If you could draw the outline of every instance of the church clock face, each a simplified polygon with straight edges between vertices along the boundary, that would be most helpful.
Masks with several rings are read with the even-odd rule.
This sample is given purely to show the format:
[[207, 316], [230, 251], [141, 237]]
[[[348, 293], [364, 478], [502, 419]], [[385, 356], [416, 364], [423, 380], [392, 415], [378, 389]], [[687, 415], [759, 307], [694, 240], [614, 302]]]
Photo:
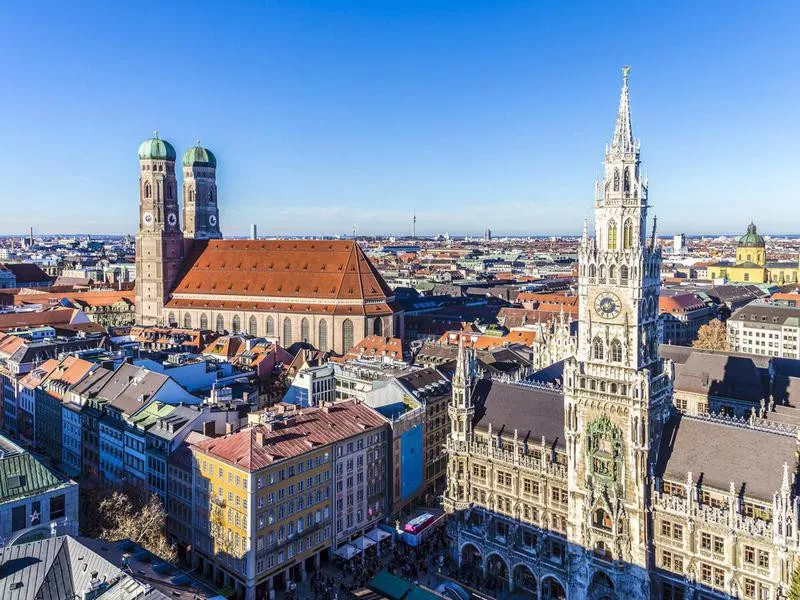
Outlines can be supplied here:
[[595, 310], [600, 316], [606, 319], [612, 319], [618, 316], [621, 311], [621, 300], [614, 294], [609, 292], [598, 294], [595, 300]]
[[169, 225], [174, 227], [175, 226], [177, 222], [177, 218], [175, 214], [173, 213], [169, 213], [167, 219]]
[[143, 215], [143, 222], [146, 226], [150, 226], [152, 225], [154, 220], [153, 215], [151, 212], [145, 212]]
[[217, 225], [217, 218], [214, 214], [210, 215], [208, 219], [209, 223], [212, 227]]

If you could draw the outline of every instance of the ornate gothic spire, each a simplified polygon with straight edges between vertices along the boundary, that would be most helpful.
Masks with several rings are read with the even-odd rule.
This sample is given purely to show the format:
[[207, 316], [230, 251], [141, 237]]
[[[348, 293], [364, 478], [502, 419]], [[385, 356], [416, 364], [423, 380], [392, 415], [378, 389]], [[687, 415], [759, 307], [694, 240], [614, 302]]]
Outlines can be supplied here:
[[454, 374], [453, 383], [454, 386], [464, 387], [468, 385], [469, 380], [470, 368], [468, 356], [464, 344], [464, 338], [463, 334], [459, 334], [459, 340], [456, 369]]
[[623, 77], [623, 82], [614, 136], [612, 140], [610, 149], [613, 151], [624, 152], [633, 152], [637, 149], [633, 138], [629, 99], [629, 80], [630, 66], [625, 65], [622, 69]]

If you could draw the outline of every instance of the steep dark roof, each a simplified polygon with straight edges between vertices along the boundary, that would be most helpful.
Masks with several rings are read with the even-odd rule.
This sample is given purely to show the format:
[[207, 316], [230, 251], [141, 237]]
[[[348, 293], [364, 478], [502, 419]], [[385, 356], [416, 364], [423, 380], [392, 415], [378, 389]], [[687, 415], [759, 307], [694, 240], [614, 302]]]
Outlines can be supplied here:
[[6, 269], [15, 275], [18, 287], [23, 287], [27, 283], [49, 283], [53, 279], [45, 273], [38, 265], [30, 263], [1, 263]]
[[770, 502], [775, 491], [781, 488], [783, 473], [783, 464], [787, 463], [793, 475], [797, 464], [796, 450], [797, 444], [794, 437], [676, 414], [665, 424], [655, 475], [673, 481], [683, 482], [687, 481], [687, 473], [691, 472], [694, 481], [726, 492], [733, 481], [736, 490], [746, 496]]
[[692, 349], [684, 361], [675, 365], [675, 375], [674, 390], [711, 395], [756, 403], [769, 396], [768, 370], [757, 363], [761, 360], [755, 356], [718, 352], [711, 352]]
[[565, 449], [563, 395], [560, 391], [520, 384], [503, 383], [486, 379], [480, 379], [474, 384], [473, 399], [476, 407], [474, 425], [476, 429], [487, 430], [491, 422], [493, 432], [511, 436], [516, 428], [520, 440], [527, 439], [532, 442], [540, 442], [543, 435], [549, 444], [559, 449]]

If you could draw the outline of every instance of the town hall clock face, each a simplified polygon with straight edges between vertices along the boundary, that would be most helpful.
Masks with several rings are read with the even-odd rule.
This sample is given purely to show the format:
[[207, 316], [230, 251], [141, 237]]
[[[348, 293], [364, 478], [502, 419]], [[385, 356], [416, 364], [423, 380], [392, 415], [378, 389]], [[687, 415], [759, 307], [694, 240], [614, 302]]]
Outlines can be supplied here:
[[169, 213], [167, 220], [169, 225], [171, 226], [175, 226], [177, 222], [177, 218], [175, 214], [173, 213]]
[[143, 216], [143, 221], [146, 226], [149, 226], [153, 224], [154, 218], [152, 213], [150, 212], [145, 212]]
[[621, 311], [621, 301], [615, 294], [608, 292], [597, 295], [595, 302], [595, 310], [602, 318], [611, 319], [617, 317]]
[[217, 218], [214, 214], [210, 215], [208, 219], [211, 226], [215, 226], [217, 222]]

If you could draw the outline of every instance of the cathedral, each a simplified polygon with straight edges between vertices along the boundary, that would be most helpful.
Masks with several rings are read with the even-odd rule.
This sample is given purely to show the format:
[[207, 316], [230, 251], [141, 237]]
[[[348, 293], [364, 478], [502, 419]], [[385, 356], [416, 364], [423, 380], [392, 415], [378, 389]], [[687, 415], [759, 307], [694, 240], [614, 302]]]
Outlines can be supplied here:
[[298, 342], [310, 344], [320, 350], [344, 353], [368, 335], [402, 336], [403, 316], [391, 290], [355, 240], [223, 240], [220, 228], [216, 176], [217, 162], [213, 152], [198, 145], [187, 150], [181, 160], [183, 211], [179, 211], [175, 148], [156, 135], [139, 146], [139, 228], [136, 238], [136, 323], [250, 334], [274, 339], [287, 348]]
[[711, 415], [681, 415], [673, 405], [673, 363], [659, 357], [658, 303], [662, 254], [655, 241], [655, 222], [648, 231], [648, 183], [640, 171], [640, 145], [633, 135], [629, 102], [629, 69], [625, 67], [615, 129], [605, 154], [603, 177], [595, 187], [593, 236], [585, 223], [579, 250], [579, 315], [577, 351], [563, 362], [563, 387], [530, 382], [511, 383], [476, 374], [474, 354], [460, 344], [449, 408], [447, 487], [443, 497], [455, 559], [461, 568], [498, 589], [544, 599], [657, 598], [667, 600], [730, 598], [775, 600], [786, 597], [800, 551], [797, 435], [778, 428]]

